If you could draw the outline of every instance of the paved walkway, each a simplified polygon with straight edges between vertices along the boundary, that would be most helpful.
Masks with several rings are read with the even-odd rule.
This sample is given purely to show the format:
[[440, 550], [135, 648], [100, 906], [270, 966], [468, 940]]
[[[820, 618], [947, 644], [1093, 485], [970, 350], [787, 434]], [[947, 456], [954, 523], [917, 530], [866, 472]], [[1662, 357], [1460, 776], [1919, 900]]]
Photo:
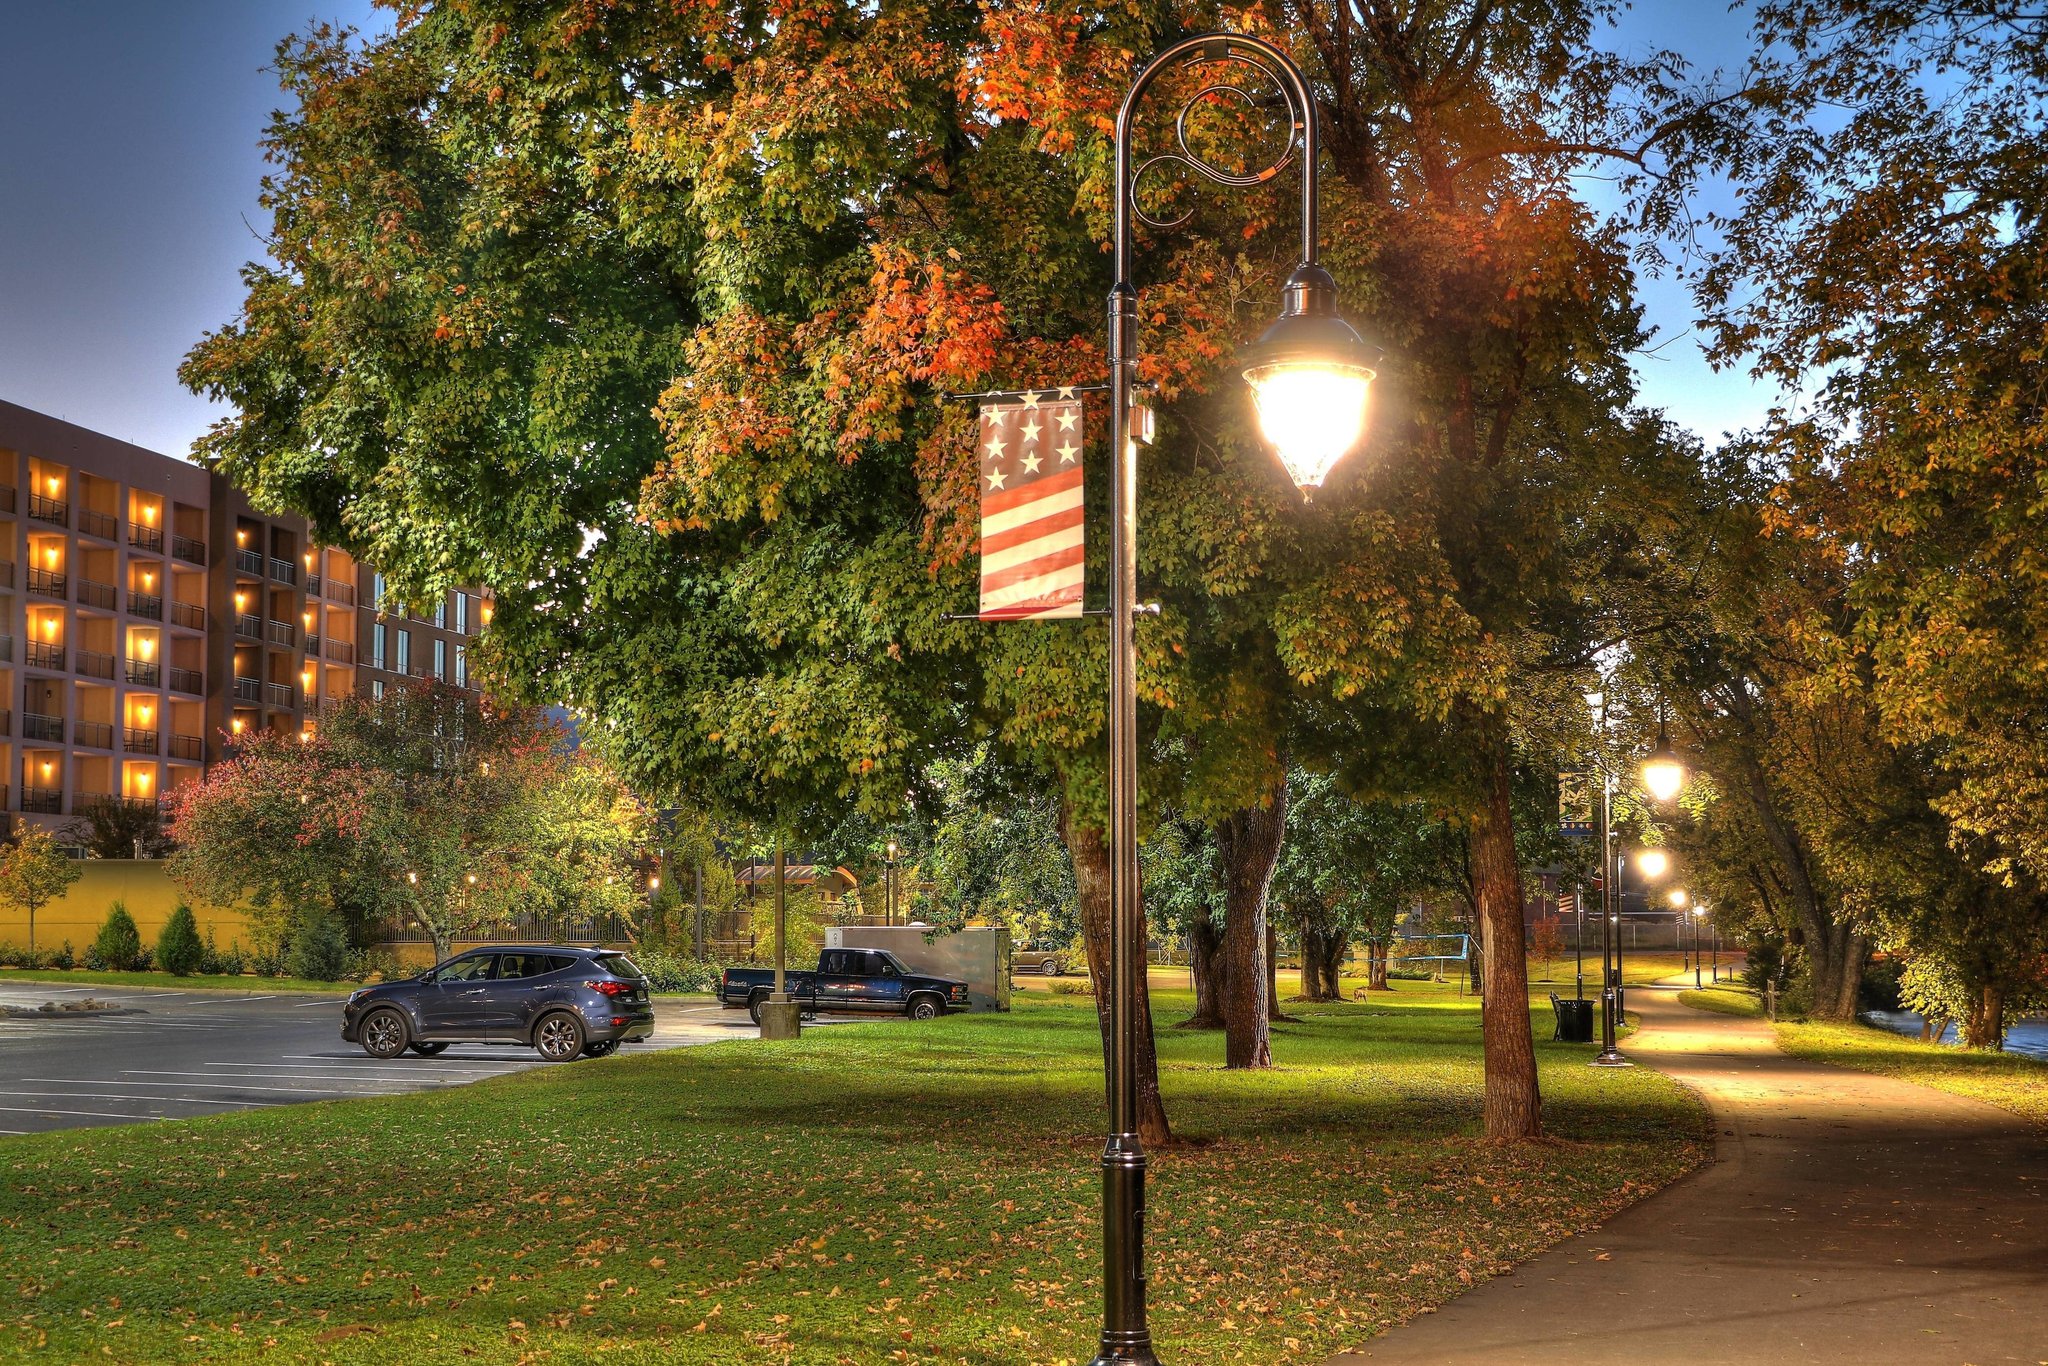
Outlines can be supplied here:
[[1327, 1366], [1446, 1366], [1605, 1363], [1749, 1363], [2048, 1364], [2048, 1143], [2022, 1120], [1994, 1107], [1887, 1078], [1791, 1059], [1777, 1052], [1767, 1022], [1696, 1012], [1677, 1003], [1675, 988], [1636, 988], [1628, 1000], [1645, 1024], [1624, 1051], [1702, 1092], [1717, 1123], [1716, 1161], [1610, 1221]]

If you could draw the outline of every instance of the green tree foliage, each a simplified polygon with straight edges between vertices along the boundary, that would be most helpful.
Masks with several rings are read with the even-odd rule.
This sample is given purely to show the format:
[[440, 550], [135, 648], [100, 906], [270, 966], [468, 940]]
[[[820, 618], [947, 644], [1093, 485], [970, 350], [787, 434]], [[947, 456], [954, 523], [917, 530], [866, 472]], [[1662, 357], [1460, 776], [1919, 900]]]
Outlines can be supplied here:
[[935, 767], [930, 778], [940, 807], [929, 829], [929, 852], [920, 863], [929, 884], [925, 917], [935, 924], [961, 925], [977, 919], [1007, 925], [1018, 939], [1068, 942], [1080, 932], [1073, 868], [1060, 839], [1056, 799], [1041, 786], [1033, 789], [984, 753]]
[[190, 906], [181, 901], [176, 905], [159, 934], [155, 951], [154, 964], [157, 969], [179, 976], [187, 976], [200, 971], [207, 956], [207, 950], [198, 933], [195, 918]]
[[122, 902], [114, 901], [88, 953], [88, 964], [104, 970], [121, 971], [133, 970], [140, 965], [143, 953], [138, 927]]
[[61, 830], [65, 842], [85, 848], [92, 857], [104, 859], [163, 858], [171, 851], [171, 843], [163, 829], [162, 817], [156, 805], [107, 798], [77, 804], [74, 817]]
[[291, 937], [285, 962], [291, 976], [314, 981], [339, 981], [346, 975], [350, 948], [347, 930], [337, 915], [314, 913], [297, 927]]
[[[1108, 920], [1101, 760], [1102, 632], [1068, 623], [979, 628], [942, 620], [972, 603], [975, 487], [971, 413], [931, 401], [942, 390], [1097, 379], [1109, 201], [1107, 120], [1139, 57], [1186, 28], [1269, 25], [1263, 9], [1065, 4], [1020, 10], [829, 3], [798, 12], [695, 3], [655, 7], [481, 2], [409, 9], [391, 37], [366, 44], [320, 28], [279, 52], [290, 109], [270, 127], [271, 262], [248, 269], [245, 314], [194, 350], [184, 378], [235, 410], [201, 445], [201, 458], [385, 569], [403, 598], [474, 580], [499, 593], [484, 660], [500, 681], [588, 712], [635, 783], [812, 835], [851, 804], [886, 822], [936, 760], [980, 745], [1044, 778], [1057, 803], [1098, 983]], [[1188, 234], [1145, 243], [1143, 343], [1164, 439], [1145, 454], [1142, 573], [1167, 610], [1139, 633], [1146, 725], [1187, 745], [1189, 768], [1146, 773], [1148, 807], [1174, 806], [1222, 833], [1244, 981], [1256, 974], [1288, 763], [1325, 748], [1293, 705], [1304, 694], [1406, 717], [1396, 736], [1440, 753], [1430, 800], [1470, 821], [1473, 883], [1489, 934], [1520, 934], [1512, 794], [1517, 755], [1540, 760], [1593, 647], [1617, 634], [1593, 584], [1632, 563], [1637, 492], [1662, 433], [1626, 411], [1634, 323], [1624, 239], [1571, 196], [1572, 177], [1610, 151], [1637, 165], [1656, 133], [1638, 110], [1666, 92], [1667, 57], [1622, 62], [1593, 47], [1594, 8], [1530, 3], [1379, 19], [1337, 5], [1298, 5], [1281, 33], [1315, 74], [1329, 143], [1323, 234], [1346, 297], [1391, 348], [1371, 448], [1306, 510], [1256, 441], [1226, 356], [1267, 321], [1296, 252], [1286, 176], [1235, 199], [1199, 198]], [[1538, 1101], [1517, 952], [1488, 991], [1488, 1132], [1537, 1133]], [[1273, 132], [1258, 107], [1205, 100], [1189, 126], [1202, 154], [1249, 167]], [[1267, 1045], [1256, 991], [1231, 1003], [1233, 1061], [1262, 1063]], [[1211, 73], [1170, 80], [1157, 122]], [[1144, 1129], [1167, 1134], [1147, 1061]]]
[[268, 733], [248, 738], [200, 783], [178, 792], [172, 820], [178, 844], [169, 871], [193, 892], [221, 905], [243, 900], [273, 929], [332, 918], [359, 937], [375, 922], [408, 922], [427, 932], [444, 957], [456, 939], [522, 915], [627, 913], [637, 900], [627, 860], [643, 835], [644, 813], [611, 773], [590, 755], [568, 749], [563, 733], [534, 711], [493, 706], [462, 690], [430, 684], [389, 689], [381, 699], [346, 698], [322, 714], [319, 732], [303, 739]]
[[0, 900], [26, 914], [30, 953], [35, 949], [35, 916], [41, 908], [62, 895], [78, 880], [82, 871], [61, 850], [51, 835], [39, 826], [23, 824], [12, 842], [0, 849]]

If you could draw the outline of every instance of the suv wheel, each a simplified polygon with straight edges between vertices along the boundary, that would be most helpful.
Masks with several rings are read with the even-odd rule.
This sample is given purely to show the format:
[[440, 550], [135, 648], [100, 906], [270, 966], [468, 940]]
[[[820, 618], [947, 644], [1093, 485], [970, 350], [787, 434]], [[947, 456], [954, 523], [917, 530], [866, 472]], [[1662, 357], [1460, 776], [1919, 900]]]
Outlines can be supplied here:
[[909, 1003], [906, 1012], [911, 1020], [929, 1020], [938, 1017], [942, 1012], [942, 1005], [937, 997], [926, 994], [913, 997]]
[[554, 1011], [543, 1017], [534, 1029], [533, 1045], [543, 1058], [552, 1062], [565, 1062], [573, 1059], [584, 1051], [586, 1040], [583, 1026], [575, 1016], [565, 1011]]
[[372, 1011], [360, 1026], [359, 1038], [364, 1051], [373, 1057], [381, 1059], [395, 1058], [408, 1047], [410, 1030], [404, 1015], [396, 1008], [384, 1007]]
[[1056, 960], [1047, 959], [1039, 966], [1041, 975], [1049, 977], [1059, 976], [1061, 970], [1060, 965]]

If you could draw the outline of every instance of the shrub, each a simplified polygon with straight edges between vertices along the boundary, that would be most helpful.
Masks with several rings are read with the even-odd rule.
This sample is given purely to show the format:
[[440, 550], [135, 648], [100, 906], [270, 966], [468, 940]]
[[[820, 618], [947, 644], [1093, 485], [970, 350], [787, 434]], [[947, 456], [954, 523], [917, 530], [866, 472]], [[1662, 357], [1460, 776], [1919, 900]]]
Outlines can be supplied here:
[[136, 924], [121, 902], [117, 901], [111, 904], [109, 913], [88, 953], [87, 965], [110, 971], [135, 971], [146, 961]]
[[219, 974], [231, 976], [241, 976], [247, 969], [247, 958], [238, 941], [233, 941], [225, 952], [219, 954], [212, 970]]
[[74, 969], [78, 964], [71, 942], [67, 939], [50, 957], [50, 966], [67, 971]]
[[302, 926], [293, 938], [286, 956], [286, 964], [292, 976], [319, 981], [340, 981], [349, 967], [350, 950], [344, 928], [334, 917], [321, 916]]
[[389, 981], [400, 975], [397, 957], [391, 949], [377, 947], [349, 951], [343, 976], [348, 980], [363, 982], [372, 980]]
[[718, 990], [722, 969], [717, 963], [669, 952], [663, 949], [637, 946], [628, 954], [649, 979], [651, 991], [667, 993], [709, 993]]
[[1093, 996], [1092, 982], [1085, 980], [1057, 979], [1050, 983], [1051, 994]]
[[159, 968], [176, 976], [188, 976], [202, 970], [206, 954], [205, 947], [199, 937], [194, 916], [189, 906], [181, 902], [175, 906], [157, 941], [155, 956]]

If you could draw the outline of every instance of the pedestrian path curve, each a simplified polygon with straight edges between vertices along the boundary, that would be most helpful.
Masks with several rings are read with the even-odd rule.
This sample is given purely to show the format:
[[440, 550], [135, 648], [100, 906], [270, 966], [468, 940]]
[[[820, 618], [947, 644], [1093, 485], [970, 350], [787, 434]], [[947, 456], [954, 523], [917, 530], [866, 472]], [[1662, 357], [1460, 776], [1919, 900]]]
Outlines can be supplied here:
[[1778, 1051], [1769, 1022], [1693, 1011], [1668, 987], [1631, 989], [1628, 1004], [1644, 1025], [1623, 1051], [1699, 1091], [1716, 1121], [1715, 1160], [1701, 1171], [1447, 1305], [1326, 1364], [1330, 1366], [1456, 1366], [1769, 1363], [1867, 1366], [1871, 1363], [2048, 1364], [2048, 1138], [2024, 1120], [1989, 1105], [1892, 1079], [1787, 1057]]

